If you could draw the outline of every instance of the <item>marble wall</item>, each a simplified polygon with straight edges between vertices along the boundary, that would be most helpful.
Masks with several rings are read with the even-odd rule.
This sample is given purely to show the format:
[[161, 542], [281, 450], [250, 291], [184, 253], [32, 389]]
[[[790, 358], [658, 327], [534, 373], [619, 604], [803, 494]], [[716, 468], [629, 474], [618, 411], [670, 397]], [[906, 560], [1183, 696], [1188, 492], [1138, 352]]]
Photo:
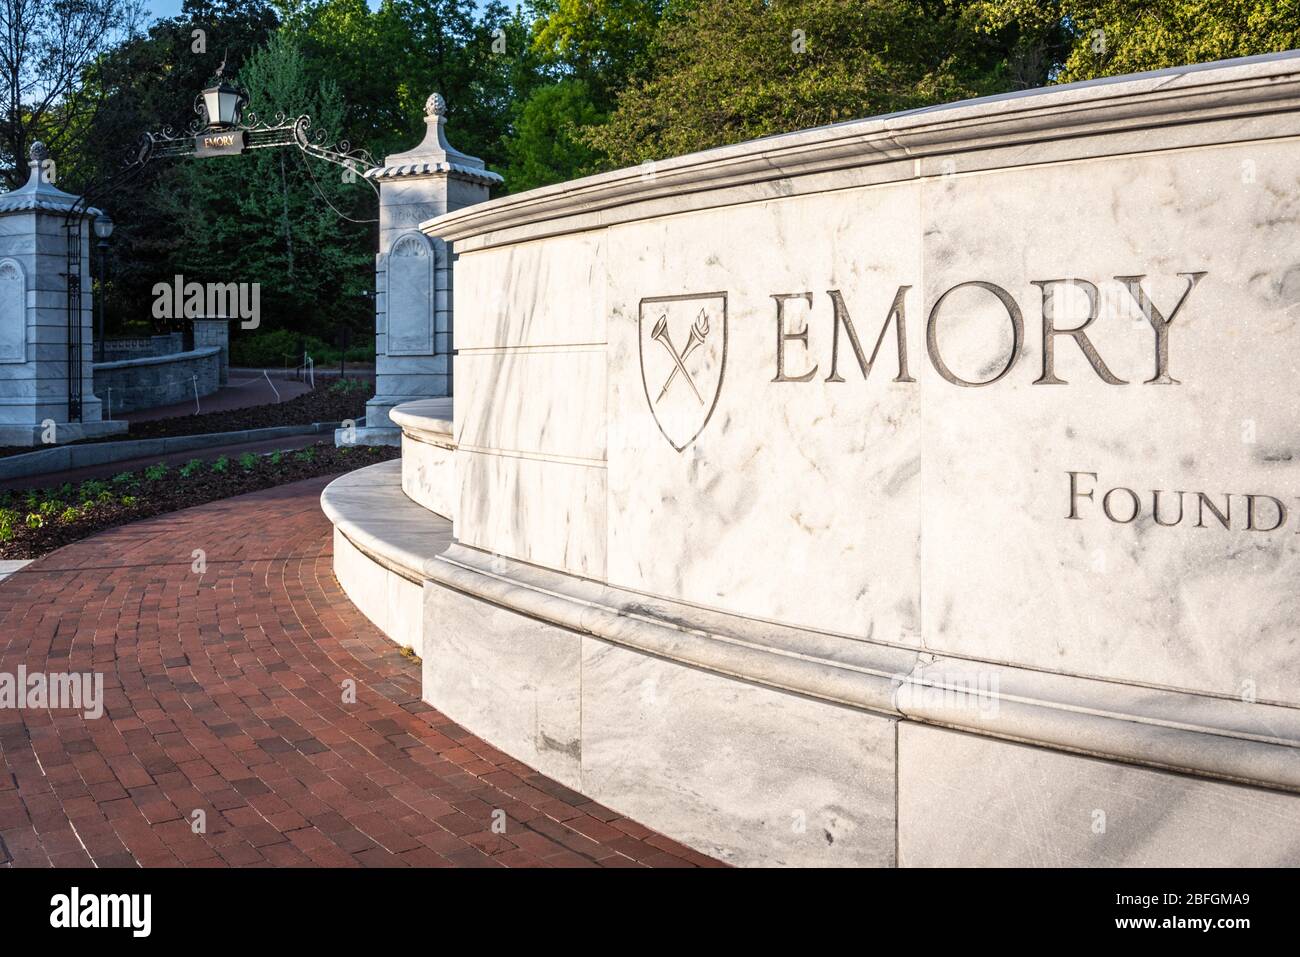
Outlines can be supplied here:
[[[424, 588], [425, 698], [508, 752], [700, 849], [743, 863], [1295, 863], [1295, 842], [1268, 843], [1272, 824], [1294, 827], [1300, 664], [1293, 645], [1300, 601], [1300, 432], [1293, 395], [1300, 335], [1300, 54], [1291, 53], [996, 97], [793, 133], [501, 198], [422, 224], [448, 243], [455, 266], [455, 540], [492, 568], [441, 556]], [[948, 666], [990, 691], [977, 711], [912, 698], [911, 688]], [[773, 823], [803, 807], [838, 823], [816, 853]], [[1091, 811], [1105, 810], [1112, 829], [1093, 833]], [[645, 686], [667, 694], [647, 707]]]
[[[1295, 138], [1012, 168], [980, 169], [634, 221], [580, 234], [462, 254], [458, 269], [461, 492], [458, 538], [488, 550], [707, 607], [873, 640], [1078, 674], [1295, 703], [1299, 663], [1287, 650], [1300, 599], [1300, 436], [1287, 391], [1300, 345], [1299, 165]], [[691, 383], [675, 368], [701, 318], [712, 326], [684, 361]]]

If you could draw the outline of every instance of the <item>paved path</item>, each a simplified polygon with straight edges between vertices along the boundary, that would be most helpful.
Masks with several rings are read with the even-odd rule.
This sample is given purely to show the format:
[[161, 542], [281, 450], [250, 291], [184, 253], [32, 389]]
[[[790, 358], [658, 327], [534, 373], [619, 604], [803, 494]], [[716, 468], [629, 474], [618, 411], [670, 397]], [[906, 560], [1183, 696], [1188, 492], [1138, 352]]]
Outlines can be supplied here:
[[[99, 672], [104, 676], [106, 712], [97, 720], [71, 710], [0, 709], [0, 865], [189, 865], [668, 866], [713, 862], [580, 796], [497, 751], [419, 700], [419, 671], [350, 604], [331, 575], [331, 531], [317, 504], [325, 479], [315, 479], [126, 525], [56, 551], [0, 583], [0, 672]], [[193, 549], [206, 550], [206, 572], [191, 571]], [[356, 683], [356, 704], [343, 703], [341, 683]], [[193, 833], [194, 811], [203, 811], [205, 833]]]
[[131, 422], [142, 422], [208, 412], [227, 411], [281, 402], [311, 392], [309, 383], [273, 376], [274, 385], [259, 373], [231, 373], [228, 384], [209, 395], [196, 400], [191, 398], [176, 404], [156, 407], [119, 415], [115, 418]]

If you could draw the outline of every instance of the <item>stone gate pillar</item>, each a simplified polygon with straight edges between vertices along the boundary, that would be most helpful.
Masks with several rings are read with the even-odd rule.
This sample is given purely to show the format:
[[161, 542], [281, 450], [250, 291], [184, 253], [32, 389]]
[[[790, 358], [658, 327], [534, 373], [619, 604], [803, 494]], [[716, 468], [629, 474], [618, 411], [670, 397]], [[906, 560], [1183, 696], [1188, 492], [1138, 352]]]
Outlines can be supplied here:
[[365, 428], [358, 430], [357, 441], [366, 444], [400, 444], [400, 433], [387, 414], [394, 406], [412, 400], [452, 395], [452, 269], [444, 242], [419, 231], [420, 222], [488, 199], [490, 187], [503, 181], [499, 175], [486, 170], [483, 160], [457, 151], [448, 143], [445, 133], [447, 106], [441, 94], [433, 93], [426, 102], [426, 136], [416, 149], [386, 157], [385, 164], [364, 174], [380, 185], [379, 249], [376, 261], [376, 394], [367, 404]]
[[[73, 231], [80, 245], [81, 306], [70, 330], [68, 318], [68, 243], [67, 214], [79, 198], [56, 188], [50, 181], [47, 147], [38, 141], [31, 146], [30, 179], [23, 187], [0, 196], [0, 445], [36, 445], [65, 442], [127, 430], [126, 422], [103, 422], [101, 403], [93, 391], [93, 310], [88, 222], [100, 213], [94, 207], [83, 212]], [[70, 407], [69, 373], [79, 355], [80, 411]], [[75, 351], [69, 349], [70, 339], [81, 344]]]

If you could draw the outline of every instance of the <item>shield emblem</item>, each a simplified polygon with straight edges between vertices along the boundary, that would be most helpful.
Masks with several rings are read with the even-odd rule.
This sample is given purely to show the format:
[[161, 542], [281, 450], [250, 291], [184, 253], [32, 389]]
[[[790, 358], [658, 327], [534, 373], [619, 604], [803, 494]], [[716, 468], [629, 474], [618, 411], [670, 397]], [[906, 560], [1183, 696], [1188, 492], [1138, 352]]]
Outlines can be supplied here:
[[727, 296], [725, 292], [646, 298], [639, 302], [639, 347], [642, 378], [650, 410], [661, 432], [676, 451], [681, 452], [695, 440], [709, 422], [719, 398], [727, 355]]

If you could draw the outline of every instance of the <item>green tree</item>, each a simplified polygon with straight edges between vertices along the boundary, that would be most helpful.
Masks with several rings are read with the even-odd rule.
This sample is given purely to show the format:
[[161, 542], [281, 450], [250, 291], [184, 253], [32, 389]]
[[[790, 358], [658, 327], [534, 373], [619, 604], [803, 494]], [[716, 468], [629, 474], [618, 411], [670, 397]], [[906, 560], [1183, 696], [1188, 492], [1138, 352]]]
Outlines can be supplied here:
[[[265, 42], [279, 22], [265, 0], [186, 0], [180, 16], [155, 22], [146, 34], [120, 44], [98, 60], [85, 76], [86, 91], [103, 103], [77, 144], [59, 155], [62, 187], [81, 193], [97, 184], [113, 183], [111, 193], [99, 192], [92, 201], [109, 212], [118, 225], [113, 235], [107, 313], [110, 332], [121, 333], [128, 322], [139, 331], [149, 331], [153, 284], [179, 271], [177, 236], [200, 224], [177, 221], [168, 199], [175, 187], [175, 164], [198, 160], [155, 161], [129, 181], [115, 180], [128, 151], [145, 131], [156, 132], [168, 126], [182, 132], [195, 118], [194, 99], [223, 59], [227, 62], [227, 75], [234, 75], [246, 57]], [[201, 44], [193, 31], [202, 30]]]
[[1062, 30], [1070, 40], [1052, 75], [1059, 83], [1300, 48], [1300, 5], [1293, 0], [1056, 0], [1044, 4], [1027, 0], [994, 0], [983, 5], [987, 23], [996, 28], [1015, 21], [1033, 20]]
[[[360, 220], [373, 219], [377, 207], [372, 189], [360, 177], [305, 155], [293, 147], [246, 151], [242, 156], [194, 159], [176, 167], [164, 184], [172, 219], [183, 227], [177, 236], [174, 263], [189, 281], [258, 283], [261, 287], [262, 331], [285, 327], [331, 339], [344, 321], [357, 333], [369, 328], [368, 306], [359, 294], [373, 286], [374, 227]], [[281, 113], [291, 117], [309, 114], [314, 129], [336, 130], [343, 124], [344, 105], [337, 87], [332, 82], [312, 79], [303, 51], [290, 37], [278, 32], [246, 61], [237, 78], [249, 95], [249, 109], [266, 121]]]
[[1062, 83], [1248, 56], [1300, 48], [1300, 5], [1290, 0], [986, 0], [971, 9], [981, 29], [991, 31], [1015, 30], [1024, 37], [1024, 48], [1031, 49], [1045, 61], [1051, 81]]
[[[511, 42], [507, 7], [494, 0], [479, 10], [474, 0], [385, 0], [372, 12], [364, 0], [320, 0], [284, 6], [286, 30], [299, 42], [307, 56], [313, 75], [336, 82], [348, 107], [347, 135], [352, 142], [366, 145], [377, 156], [410, 148], [422, 139], [424, 102], [431, 92], [441, 92], [449, 103], [449, 118], [456, 147], [495, 164], [503, 159], [502, 143], [513, 97], [509, 88]], [[515, 53], [522, 49], [522, 42], [516, 37]]]
[[534, 0], [530, 8], [533, 24], [532, 46], [545, 62], [558, 69], [562, 78], [573, 78], [583, 81], [594, 104], [601, 110], [613, 107], [613, 96], [633, 78], [641, 75], [648, 65], [649, 56], [667, 0]]
[[1008, 89], [1006, 46], [990, 39], [991, 31], [978, 29], [965, 3], [936, 0], [862, 0], [850, 4], [832, 0], [682, 0], [667, 9], [650, 55], [653, 74], [623, 91], [607, 125], [588, 128], [584, 137], [614, 165], [625, 165], [778, 133]]
[[574, 178], [596, 169], [600, 156], [579, 137], [581, 129], [601, 124], [603, 118], [594, 105], [586, 82], [579, 79], [566, 79], [537, 88], [519, 110], [511, 135], [506, 142], [507, 163], [503, 171], [509, 191], [516, 192]]
[[28, 150], [34, 141], [41, 139], [60, 157], [72, 156], [91, 118], [104, 99], [82, 82], [85, 70], [121, 40], [133, 38], [144, 18], [141, 0], [57, 0], [48, 3], [35, 0], [0, 0], [0, 162], [5, 186], [12, 189], [22, 185], [28, 178]]

